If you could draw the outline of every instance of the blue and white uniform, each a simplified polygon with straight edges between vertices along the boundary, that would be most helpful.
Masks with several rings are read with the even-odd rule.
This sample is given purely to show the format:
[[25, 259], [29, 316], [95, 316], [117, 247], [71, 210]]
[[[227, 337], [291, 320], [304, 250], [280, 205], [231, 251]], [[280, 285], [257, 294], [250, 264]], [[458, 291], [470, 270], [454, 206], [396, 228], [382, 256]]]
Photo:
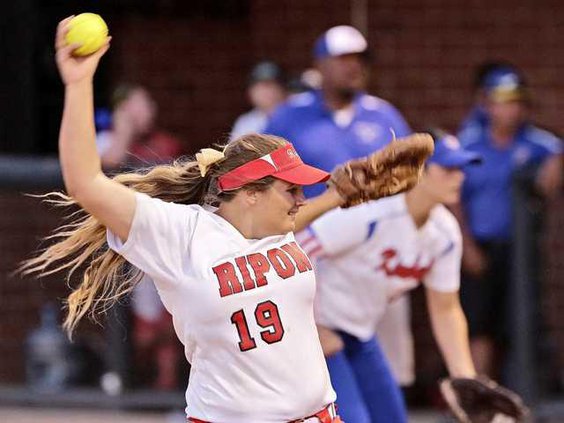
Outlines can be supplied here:
[[508, 241], [511, 237], [512, 224], [511, 220], [512, 212], [511, 186], [514, 172], [522, 168], [529, 166], [539, 165], [552, 156], [562, 153], [562, 143], [560, 139], [548, 132], [532, 125], [526, 123], [517, 133], [513, 141], [505, 148], [496, 147], [490, 137], [489, 127], [481, 125], [471, 125], [460, 133], [459, 140], [465, 149], [479, 153], [483, 159], [482, 166], [465, 168], [466, 178], [463, 187], [463, 194], [462, 201], [464, 208], [466, 219], [472, 234], [479, 241]]
[[[325, 214], [297, 237], [302, 247], [315, 261], [316, 273], [319, 281], [315, 309], [317, 323], [339, 332], [345, 342], [345, 349], [327, 359], [333, 385], [340, 401], [355, 404], [354, 422], [407, 422], [402, 396], [374, 337], [374, 330], [390, 302], [423, 283], [427, 288], [443, 292], [456, 292], [459, 288], [462, 245], [460, 229], [454, 216], [442, 205], [436, 205], [425, 224], [418, 229], [407, 209], [404, 194], [346, 209], [338, 209]], [[371, 398], [361, 406], [356, 398]], [[346, 419], [346, 411], [342, 408], [341, 415]]]
[[306, 252], [316, 263], [316, 270], [320, 283], [318, 287], [316, 301], [316, 321], [326, 327], [342, 330], [362, 340], [369, 340], [373, 335], [374, 329], [389, 303], [406, 292], [417, 287], [422, 283], [428, 288], [445, 292], [458, 291], [460, 278], [461, 237], [458, 223], [452, 214], [442, 204], [435, 207], [423, 227], [417, 228], [407, 208], [404, 194], [368, 203], [349, 209], [337, 209], [327, 213], [312, 224], [307, 231], [299, 234], [298, 240]]
[[513, 208], [512, 187], [514, 174], [522, 168], [541, 166], [546, 160], [562, 153], [562, 144], [560, 139], [548, 132], [529, 124], [523, 125], [508, 146], [501, 148], [495, 145], [491, 138], [489, 126], [475, 124], [469, 126], [459, 134], [459, 138], [467, 150], [479, 152], [483, 159], [482, 167], [465, 169], [466, 176], [462, 193], [462, 204], [468, 228], [472, 236], [487, 259], [488, 266], [484, 274], [478, 277], [466, 274], [461, 288], [461, 300], [468, 322], [471, 337], [490, 336], [500, 345], [507, 341], [510, 323], [508, 318], [510, 314], [508, 301], [511, 278], [511, 243], [513, 236]]
[[[289, 140], [305, 162], [327, 171], [331, 171], [337, 166], [351, 159], [367, 156], [388, 144], [393, 138], [392, 129], [398, 138], [412, 133], [407, 123], [396, 108], [383, 99], [363, 93], [357, 94], [350, 109], [333, 112], [324, 104], [322, 91], [311, 91], [293, 96], [274, 113], [265, 130], [266, 133], [280, 136]], [[307, 197], [318, 195], [325, 189], [319, 184], [304, 188]]]

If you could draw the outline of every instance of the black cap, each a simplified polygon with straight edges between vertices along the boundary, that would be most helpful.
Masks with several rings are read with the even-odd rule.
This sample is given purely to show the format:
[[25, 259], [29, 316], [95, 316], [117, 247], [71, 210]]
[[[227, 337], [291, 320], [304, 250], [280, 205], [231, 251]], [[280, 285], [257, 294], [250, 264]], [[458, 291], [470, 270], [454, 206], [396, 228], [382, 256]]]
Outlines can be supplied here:
[[285, 75], [280, 66], [273, 62], [269, 61], [262, 61], [257, 64], [252, 70], [249, 76], [249, 85], [262, 81], [275, 81], [281, 84], [285, 84]]

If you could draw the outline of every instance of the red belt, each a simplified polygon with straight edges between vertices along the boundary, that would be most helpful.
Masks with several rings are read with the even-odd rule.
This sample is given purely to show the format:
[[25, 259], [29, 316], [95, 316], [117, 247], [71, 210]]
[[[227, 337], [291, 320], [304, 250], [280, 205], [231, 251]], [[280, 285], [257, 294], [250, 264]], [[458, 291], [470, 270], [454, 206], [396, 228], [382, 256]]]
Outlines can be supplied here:
[[308, 419], [317, 418], [320, 423], [344, 423], [336, 413], [336, 407], [333, 403], [328, 405], [318, 412], [310, 416], [300, 419], [292, 421], [288, 423], [298, 423], [307, 421]]
[[[310, 416], [300, 419], [289, 422], [290, 423], [298, 423], [302, 422], [307, 421], [307, 419], [317, 418], [320, 423], [344, 423], [336, 413], [334, 404], [330, 404], [318, 412]], [[188, 418], [188, 423], [211, 423], [206, 421], [201, 420], [191, 417]]]

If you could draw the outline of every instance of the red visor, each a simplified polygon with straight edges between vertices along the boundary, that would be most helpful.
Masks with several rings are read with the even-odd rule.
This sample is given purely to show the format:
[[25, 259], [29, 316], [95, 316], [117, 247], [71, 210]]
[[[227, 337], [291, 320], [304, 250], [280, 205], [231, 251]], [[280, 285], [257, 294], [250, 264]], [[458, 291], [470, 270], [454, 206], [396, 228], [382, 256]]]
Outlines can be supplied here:
[[289, 143], [267, 155], [261, 157], [236, 168], [218, 178], [218, 183], [220, 191], [228, 191], [237, 189], [248, 183], [270, 176], [298, 185], [309, 185], [325, 181], [331, 177], [329, 173], [311, 166], [304, 164], [291, 144]]

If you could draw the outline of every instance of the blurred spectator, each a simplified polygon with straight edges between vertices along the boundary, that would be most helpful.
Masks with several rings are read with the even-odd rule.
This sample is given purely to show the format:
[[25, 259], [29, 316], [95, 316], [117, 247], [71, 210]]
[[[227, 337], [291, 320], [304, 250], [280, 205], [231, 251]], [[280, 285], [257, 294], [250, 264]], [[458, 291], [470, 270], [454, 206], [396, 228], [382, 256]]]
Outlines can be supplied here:
[[[369, 154], [383, 147], [393, 139], [393, 131], [399, 138], [411, 133], [409, 126], [396, 108], [386, 101], [366, 93], [370, 60], [369, 47], [366, 39], [358, 30], [350, 26], [338, 26], [330, 29], [319, 37], [314, 46], [315, 69], [309, 69], [302, 75], [303, 81], [315, 89], [293, 96], [276, 110], [264, 132], [284, 137], [292, 143], [304, 161], [327, 171], [348, 160]], [[404, 295], [397, 306], [385, 311], [390, 315], [383, 319], [388, 322], [387, 326], [378, 329], [382, 337], [378, 342], [384, 343], [397, 380], [407, 384], [413, 380], [413, 354], [411, 332], [409, 324], [409, 297]], [[356, 421], [361, 413], [360, 408], [349, 392], [340, 392], [337, 385], [337, 395], [340, 399], [341, 414], [346, 421]], [[328, 357], [327, 362], [332, 379], [342, 374], [340, 366], [332, 357]], [[321, 193], [325, 189], [322, 184], [303, 188], [306, 196], [310, 197]], [[346, 342], [358, 341], [353, 335], [343, 341], [347, 349]], [[387, 390], [386, 380], [382, 378], [380, 390]], [[380, 349], [375, 354], [381, 357], [380, 362], [386, 362]], [[363, 361], [362, 357], [348, 357], [352, 361]]]
[[132, 299], [133, 331], [133, 341], [135, 361], [135, 374], [137, 383], [150, 385], [157, 390], [173, 390], [179, 387], [179, 365], [182, 357], [181, 352], [181, 347], [175, 335], [171, 316], [163, 306], [153, 281], [149, 277], [145, 276], [134, 289]]
[[[172, 161], [183, 153], [183, 147], [179, 140], [156, 127], [157, 106], [148, 91], [142, 86], [122, 84], [114, 92], [112, 98], [113, 111], [110, 118], [102, 111], [98, 111], [96, 118], [98, 127], [107, 128], [100, 131], [97, 136], [97, 143], [103, 166], [107, 169], [144, 167]], [[144, 277], [132, 293], [133, 341], [133, 351], [135, 359], [134, 378], [138, 384], [151, 386], [160, 390], [171, 390], [178, 387], [178, 369], [182, 356], [181, 346], [174, 333], [170, 314], [165, 309], [156, 291], [154, 284], [148, 277]]]
[[[349, 26], [338, 26], [330, 29], [317, 40], [314, 49], [315, 66], [321, 77], [321, 89], [313, 90], [293, 96], [276, 110], [266, 128], [266, 133], [282, 136], [292, 142], [304, 161], [328, 171], [347, 160], [369, 154], [387, 144], [392, 138], [391, 128], [399, 138], [412, 132], [399, 112], [389, 103], [382, 99], [365, 93], [368, 76], [369, 58], [367, 41], [359, 31]], [[320, 185], [305, 188], [306, 196], [312, 196], [320, 193], [325, 188]]]
[[307, 68], [296, 77], [293, 78], [288, 81], [288, 91], [289, 95], [299, 94], [307, 91], [319, 89], [321, 88], [321, 80], [322, 80], [320, 72], [314, 68]]
[[539, 192], [547, 196], [553, 196], [560, 191], [562, 181], [561, 142], [556, 136], [533, 125], [529, 120], [530, 108], [529, 91], [522, 74], [512, 67], [500, 67], [488, 73], [483, 81], [485, 121], [468, 124], [459, 135], [460, 141], [470, 150], [479, 152], [485, 158], [481, 168], [467, 169], [463, 192], [462, 209], [457, 211], [464, 234], [463, 274], [464, 280], [461, 291], [462, 301], [469, 323], [473, 356], [478, 372], [498, 377], [494, 372], [503, 362], [502, 346], [507, 345], [508, 288], [510, 281], [510, 260], [512, 232], [512, 177], [515, 171], [525, 168], [537, 168], [535, 184]]
[[25, 347], [26, 357], [26, 379], [30, 389], [46, 392], [56, 392], [64, 390], [72, 386], [75, 370], [74, 360], [70, 359], [72, 350], [72, 346], [59, 324], [57, 316], [57, 307], [51, 303], [47, 303], [42, 306], [40, 326], [34, 329], [27, 338]]
[[176, 138], [158, 128], [156, 122], [158, 109], [156, 104], [148, 91], [143, 86], [122, 84], [114, 92], [112, 98], [112, 106], [111, 125], [109, 129], [100, 131], [97, 136], [97, 143], [103, 166], [110, 169], [122, 166], [131, 167], [149, 166], [155, 164], [168, 162], [183, 154], [183, 147], [181, 142]]
[[474, 89], [474, 105], [461, 125], [461, 130], [473, 125], [486, 125], [488, 120], [486, 109], [486, 97], [488, 76], [496, 72], [511, 71], [512, 65], [507, 62], [499, 61], [492, 61], [490, 62], [485, 62], [478, 67], [475, 74], [473, 87]]
[[248, 98], [253, 107], [252, 110], [238, 117], [231, 132], [230, 140], [249, 133], [262, 133], [266, 126], [269, 117], [278, 105], [286, 99], [286, 82], [284, 73], [277, 64], [269, 61], [264, 61], [257, 64], [250, 73], [247, 91]]

